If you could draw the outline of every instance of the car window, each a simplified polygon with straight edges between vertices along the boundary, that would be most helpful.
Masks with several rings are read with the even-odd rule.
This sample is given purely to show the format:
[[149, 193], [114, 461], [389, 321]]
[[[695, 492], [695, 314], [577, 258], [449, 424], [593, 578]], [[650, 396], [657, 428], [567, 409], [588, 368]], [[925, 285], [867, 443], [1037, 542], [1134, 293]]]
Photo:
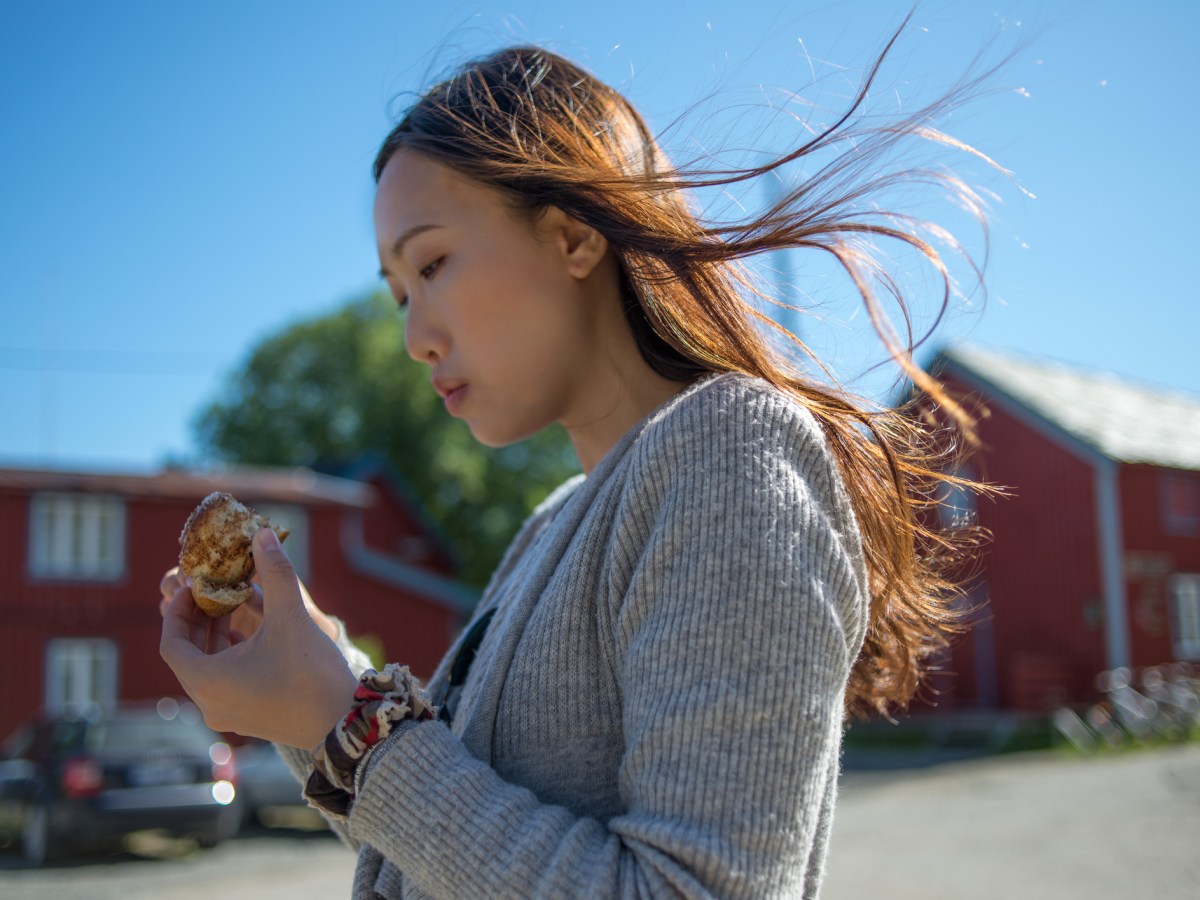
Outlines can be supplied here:
[[17, 729], [5, 742], [0, 751], [0, 759], [13, 759], [25, 757], [31, 748], [33, 742], [34, 730], [31, 725], [27, 724]]
[[88, 724], [87, 720], [63, 720], [54, 723], [49, 736], [51, 743], [50, 752], [55, 753], [76, 751], [82, 747]]
[[148, 716], [124, 717], [100, 721], [93, 724], [87, 736], [87, 746], [90, 751], [98, 753], [111, 753], [142, 752], [150, 750], [169, 750], [193, 753], [206, 753], [216, 738], [205, 726], [187, 722], [180, 718], [165, 720], [153, 714]]

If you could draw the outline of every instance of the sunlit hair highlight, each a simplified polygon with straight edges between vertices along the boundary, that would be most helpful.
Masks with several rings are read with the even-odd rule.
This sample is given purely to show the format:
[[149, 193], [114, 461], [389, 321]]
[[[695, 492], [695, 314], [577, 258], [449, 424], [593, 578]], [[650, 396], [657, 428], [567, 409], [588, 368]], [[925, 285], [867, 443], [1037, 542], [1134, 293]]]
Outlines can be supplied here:
[[[887, 170], [881, 163], [901, 141], [931, 140], [969, 150], [931, 127], [933, 107], [882, 126], [863, 127], [855, 118], [898, 32], [878, 56], [842, 117], [788, 154], [750, 168], [672, 168], [645, 122], [625, 97], [567, 60], [538, 47], [511, 47], [466, 65], [420, 98], [387, 137], [374, 163], [376, 180], [397, 150], [417, 151], [503, 193], [530, 220], [554, 206], [604, 235], [620, 263], [625, 314], [645, 359], [660, 375], [686, 383], [708, 372], [740, 372], [764, 379], [808, 407], [820, 423], [843, 476], [863, 537], [872, 598], [864, 648], [852, 668], [845, 704], [850, 715], [905, 707], [917, 690], [930, 659], [963, 624], [964, 610], [952, 578], [978, 536], [969, 529], [942, 532], [933, 513], [947, 483], [976, 486], [950, 474], [954, 457], [973, 441], [972, 419], [913, 359], [915, 341], [899, 286], [866, 243], [892, 239], [920, 253], [942, 280], [942, 310], [950, 300], [951, 280], [938, 248], [911, 221], [868, 204], [890, 188], [921, 180], [947, 185], [968, 209], [981, 212], [979, 197], [951, 173], [926, 169]], [[817, 249], [835, 258], [854, 284], [889, 355], [925, 398], [923, 417], [904, 410], [876, 409], [825, 381], [804, 374], [800, 358], [826, 370], [804, 344], [758, 309], [763, 293], [739, 263], [758, 254], [789, 248]], [[741, 184], [832, 147], [840, 147], [853, 134], [845, 149], [765, 212], [737, 222], [704, 223], [687, 201], [696, 188]], [[881, 288], [901, 315], [899, 331], [876, 293]]]

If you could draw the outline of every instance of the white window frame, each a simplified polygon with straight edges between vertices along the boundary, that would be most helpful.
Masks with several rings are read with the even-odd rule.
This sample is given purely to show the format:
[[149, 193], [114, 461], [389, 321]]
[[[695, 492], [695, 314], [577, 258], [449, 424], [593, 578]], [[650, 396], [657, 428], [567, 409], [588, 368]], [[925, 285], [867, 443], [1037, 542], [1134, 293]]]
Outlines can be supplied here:
[[59, 492], [41, 492], [31, 496], [28, 563], [31, 576], [40, 579], [88, 580], [116, 581], [125, 574], [126, 540], [126, 508], [122, 498], [111, 495]]
[[106, 638], [61, 638], [49, 640], [45, 654], [44, 709], [51, 714], [67, 711], [85, 712], [97, 708], [111, 708], [117, 702], [119, 652], [115, 642]]
[[309, 531], [308, 511], [305, 507], [297, 504], [265, 503], [252, 503], [251, 505], [255, 511], [269, 519], [274, 526], [286, 528], [289, 533], [283, 545], [288, 556], [302, 581], [310, 578]]
[[1192, 573], [1175, 573], [1168, 578], [1168, 600], [1171, 636], [1174, 655], [1177, 660], [1200, 661], [1200, 574]]

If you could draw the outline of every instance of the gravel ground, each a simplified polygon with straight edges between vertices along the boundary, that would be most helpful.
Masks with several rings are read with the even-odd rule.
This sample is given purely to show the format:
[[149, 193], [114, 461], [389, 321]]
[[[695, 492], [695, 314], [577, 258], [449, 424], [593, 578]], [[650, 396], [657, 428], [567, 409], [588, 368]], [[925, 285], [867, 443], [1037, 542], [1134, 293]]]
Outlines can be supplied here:
[[22, 869], [7, 853], [0, 876], [0, 896], [6, 900], [214, 900], [324, 900], [349, 896], [356, 856], [331, 835], [259, 830], [249, 836], [227, 841], [213, 850], [197, 852], [185, 842], [161, 839], [138, 846], [144, 856], [127, 855], [39, 870]]
[[909, 773], [846, 773], [834, 827], [822, 900], [855, 900], [882, 896], [894, 900], [981, 900], [1049, 897], [1055, 900], [1126, 900], [1141, 898], [1192, 900], [1200, 894], [1200, 745], [1079, 757], [1053, 753], [1024, 754], [949, 764]]
[[[1200, 884], [1200, 745], [1083, 757], [1036, 753], [949, 763], [913, 771], [847, 772], [831, 845], [823, 900], [917, 900], [982, 900], [1022, 898], [1061, 900], [1192, 900]], [[12, 853], [0, 854], [0, 896], [7, 900], [212, 900], [319, 900], [349, 896], [355, 856], [329, 835], [262, 829], [207, 852], [185, 853], [169, 842], [141, 847], [147, 858], [129, 856], [38, 871], [24, 870]]]

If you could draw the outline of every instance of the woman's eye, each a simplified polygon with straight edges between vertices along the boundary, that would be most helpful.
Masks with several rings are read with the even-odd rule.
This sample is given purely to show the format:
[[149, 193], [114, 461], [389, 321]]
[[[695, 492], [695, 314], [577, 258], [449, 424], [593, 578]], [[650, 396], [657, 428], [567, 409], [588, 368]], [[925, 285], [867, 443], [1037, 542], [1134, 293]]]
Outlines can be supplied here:
[[402, 309], [408, 305], [408, 296], [399, 294], [395, 290], [393, 286], [385, 283], [386, 290], [393, 298], [398, 308]]
[[[419, 270], [419, 274], [421, 278], [427, 280], [433, 276], [445, 260], [444, 256], [434, 260]], [[406, 308], [408, 304], [408, 295], [396, 296], [396, 303], [398, 308], [402, 310]]]
[[419, 272], [420, 276], [425, 279], [429, 279], [437, 270], [441, 265], [445, 258], [443, 257], [439, 257], [424, 267]]

